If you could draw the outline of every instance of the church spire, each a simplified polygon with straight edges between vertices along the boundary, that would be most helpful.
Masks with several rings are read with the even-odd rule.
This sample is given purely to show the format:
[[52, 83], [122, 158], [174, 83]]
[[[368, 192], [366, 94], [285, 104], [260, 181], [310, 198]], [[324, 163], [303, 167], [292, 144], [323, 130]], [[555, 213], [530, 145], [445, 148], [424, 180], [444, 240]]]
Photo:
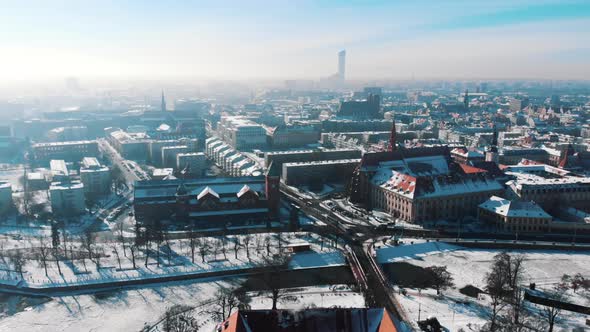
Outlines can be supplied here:
[[496, 125], [494, 122], [493, 127], [493, 132], [491, 148], [492, 152], [497, 152], [498, 140], [498, 130]]
[[164, 112], [166, 111], [166, 103], [164, 93], [162, 89], [161, 102], [161, 111]]
[[468, 110], [469, 108], [468, 90], [469, 89], [466, 89], [465, 92], [464, 98], [463, 103], [464, 101], [464, 106], [465, 110]]
[[392, 152], [397, 150], [396, 141], [397, 140], [396, 136], [397, 136], [396, 132], [395, 119], [393, 119], [389, 142], [389, 151]]
[[560, 168], [565, 168], [571, 166], [569, 165], [571, 162], [570, 157], [573, 157], [575, 151], [571, 143], [570, 142], [563, 153], [563, 157], [560, 161], [559, 165], [557, 166]]

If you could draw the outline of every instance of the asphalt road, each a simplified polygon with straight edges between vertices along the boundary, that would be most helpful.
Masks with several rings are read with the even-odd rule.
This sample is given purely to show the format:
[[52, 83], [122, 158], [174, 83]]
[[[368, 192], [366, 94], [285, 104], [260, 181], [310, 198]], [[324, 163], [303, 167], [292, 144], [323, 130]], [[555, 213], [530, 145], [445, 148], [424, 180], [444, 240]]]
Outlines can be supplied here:
[[318, 219], [327, 225], [324, 230], [318, 229], [316, 231], [321, 234], [337, 236], [345, 241], [350, 250], [349, 262], [353, 271], [362, 271], [365, 277], [364, 280], [360, 280], [361, 286], [366, 285], [365, 296], [367, 301], [370, 306], [381, 306], [386, 308], [391, 312], [400, 320], [407, 320], [403, 315], [399, 305], [391, 295], [389, 284], [385, 279], [380, 269], [363, 245], [364, 240], [368, 237], [376, 237], [375, 228], [367, 225], [353, 224], [346, 222], [332, 211], [321, 206], [318, 200], [310, 199], [302, 199], [292, 192], [286, 187], [282, 185], [281, 189], [285, 198], [290, 201], [298, 205], [303, 212]]

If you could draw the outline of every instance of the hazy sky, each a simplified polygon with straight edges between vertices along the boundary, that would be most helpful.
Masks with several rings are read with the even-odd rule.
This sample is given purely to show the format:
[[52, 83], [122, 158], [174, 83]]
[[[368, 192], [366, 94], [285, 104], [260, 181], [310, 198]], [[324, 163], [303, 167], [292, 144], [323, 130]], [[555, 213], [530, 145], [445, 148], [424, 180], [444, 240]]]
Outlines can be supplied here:
[[199, 1], [133, 1], [0, 0], [0, 78], [9, 79], [58, 78], [68, 76], [90, 77], [141, 78], [180, 77], [236, 79], [253, 78], [319, 78], [336, 72], [337, 51], [347, 49], [347, 73], [350, 78], [443, 78], [531, 78], [590, 79], [590, 1], [513, 0], [463, 1], [330, 0], [320, 1], [293, 0], [289, 1], [225, 0]]

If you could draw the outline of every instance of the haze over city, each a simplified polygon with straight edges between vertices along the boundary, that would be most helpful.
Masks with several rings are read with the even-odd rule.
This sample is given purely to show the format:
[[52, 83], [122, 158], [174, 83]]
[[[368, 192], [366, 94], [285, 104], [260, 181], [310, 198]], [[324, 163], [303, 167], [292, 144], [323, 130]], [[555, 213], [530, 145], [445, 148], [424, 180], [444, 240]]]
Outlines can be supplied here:
[[83, 78], [144, 79], [178, 78], [191, 79], [317, 79], [335, 72], [334, 53], [345, 48], [349, 56], [348, 79], [471, 78], [500, 79], [586, 79], [590, 72], [590, 3], [586, 1], [444, 1], [399, 2], [395, 1], [168, 1], [27, 1], [3, 1], [0, 25], [2, 56], [0, 63], [3, 81], [42, 80], [74, 76]]
[[590, 0], [403, 1], [383, 0], [252, 0], [186, 1], [0, 0], [0, 332], [584, 332], [590, 325]]

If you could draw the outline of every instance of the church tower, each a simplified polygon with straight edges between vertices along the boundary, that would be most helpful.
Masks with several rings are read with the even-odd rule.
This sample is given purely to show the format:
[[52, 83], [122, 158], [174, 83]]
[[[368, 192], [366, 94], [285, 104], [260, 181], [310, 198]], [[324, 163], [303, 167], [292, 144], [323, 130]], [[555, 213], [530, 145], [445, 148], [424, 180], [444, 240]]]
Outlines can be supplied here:
[[491, 145], [488, 151], [486, 152], [485, 157], [485, 161], [490, 162], [495, 162], [497, 165], [499, 162], [499, 157], [497, 145], [498, 145], [498, 133], [497, 128], [494, 123], [493, 128], [493, 135]]
[[390, 135], [389, 144], [389, 151], [392, 152], [397, 150], [396, 142], [397, 140], [397, 135], [396, 130], [395, 119], [393, 119], [392, 127]]
[[467, 111], [469, 108], [469, 102], [468, 93], [468, 89], [466, 89], [465, 92], [463, 101], [465, 110]]

